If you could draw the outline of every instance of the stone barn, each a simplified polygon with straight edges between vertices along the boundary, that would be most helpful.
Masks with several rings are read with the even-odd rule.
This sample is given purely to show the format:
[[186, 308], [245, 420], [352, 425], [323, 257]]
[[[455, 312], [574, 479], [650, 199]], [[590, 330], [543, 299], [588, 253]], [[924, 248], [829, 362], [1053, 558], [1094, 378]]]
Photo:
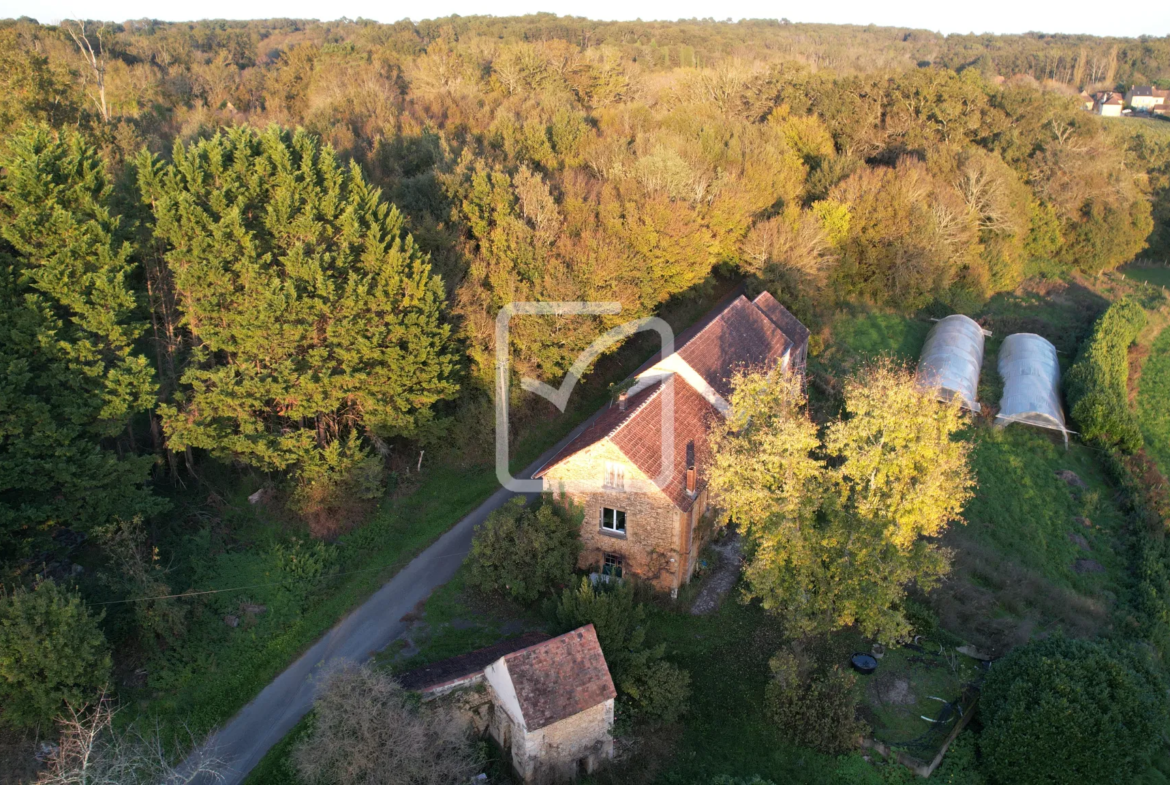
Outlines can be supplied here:
[[552, 639], [541, 633], [529, 633], [508, 641], [425, 666], [398, 678], [404, 688], [419, 693], [424, 701], [441, 701], [477, 735], [490, 734], [503, 750], [518, 775], [529, 785], [542, 785], [573, 780], [580, 774], [590, 773], [613, 756], [612, 732], [615, 690], [592, 624]]
[[539, 785], [573, 780], [579, 775], [590, 773], [613, 756], [614, 686], [593, 626], [588, 625], [563, 635], [506, 655], [486, 667], [484, 675], [492, 697], [493, 710], [489, 733], [510, 758], [513, 768], [526, 784]]

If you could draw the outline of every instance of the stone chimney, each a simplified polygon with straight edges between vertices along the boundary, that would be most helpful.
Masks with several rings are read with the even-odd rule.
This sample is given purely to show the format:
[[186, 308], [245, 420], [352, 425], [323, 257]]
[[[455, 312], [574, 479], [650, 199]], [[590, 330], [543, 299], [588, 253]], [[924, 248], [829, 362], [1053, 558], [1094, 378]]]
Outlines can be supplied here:
[[618, 396], [618, 405], [619, 411], [625, 411], [627, 407], [628, 395], [628, 390], [622, 390]]

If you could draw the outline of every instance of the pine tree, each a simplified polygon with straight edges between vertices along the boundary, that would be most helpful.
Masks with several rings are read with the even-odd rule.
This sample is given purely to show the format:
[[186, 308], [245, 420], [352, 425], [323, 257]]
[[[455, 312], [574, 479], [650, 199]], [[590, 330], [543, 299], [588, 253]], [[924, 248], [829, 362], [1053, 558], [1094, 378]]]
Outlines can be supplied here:
[[437, 433], [433, 405], [456, 394], [456, 356], [450, 347], [442, 284], [403, 227], [403, 219], [364, 178], [356, 164], [344, 166], [331, 148], [305, 132], [236, 127], [190, 145], [176, 144], [171, 165], [161, 165], [147, 154], [137, 163], [143, 196], [153, 207], [155, 238], [162, 242], [190, 354], [174, 400], [160, 409], [171, 448], [194, 447], [268, 471], [291, 471], [299, 476], [303, 504], [322, 503], [344, 480], [359, 495], [375, 495], [379, 468], [370, 456], [367, 439], [428, 438]]
[[157, 510], [161, 504], [142, 487], [149, 471], [150, 457], [119, 458], [111, 443], [126, 432], [134, 414], [150, 409], [155, 399], [154, 375], [147, 361], [133, 346], [143, 329], [136, 315], [137, 301], [129, 279], [133, 269], [130, 244], [122, 239], [120, 222], [107, 208], [111, 188], [98, 153], [77, 134], [30, 126], [9, 140], [0, 152], [0, 397], [0, 543], [12, 536], [26, 541], [37, 530], [59, 525], [85, 531], [114, 519]]

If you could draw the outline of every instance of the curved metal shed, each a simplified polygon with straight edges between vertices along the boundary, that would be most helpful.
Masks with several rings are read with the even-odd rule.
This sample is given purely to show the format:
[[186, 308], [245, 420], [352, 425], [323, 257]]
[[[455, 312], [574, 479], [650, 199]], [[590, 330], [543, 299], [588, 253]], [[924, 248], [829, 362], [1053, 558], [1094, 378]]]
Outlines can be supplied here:
[[977, 392], [984, 353], [984, 332], [981, 326], [967, 316], [956, 314], [941, 319], [930, 331], [924, 344], [917, 371], [920, 386], [940, 389], [940, 398], [949, 400], [957, 396], [964, 407], [976, 412], [982, 409], [977, 400]]
[[1011, 334], [1005, 339], [998, 356], [998, 369], [1004, 385], [996, 424], [1001, 427], [1016, 422], [1062, 431], [1067, 446], [1068, 433], [1060, 398], [1060, 368], [1056, 350], [1052, 344], [1041, 336], [1030, 333]]

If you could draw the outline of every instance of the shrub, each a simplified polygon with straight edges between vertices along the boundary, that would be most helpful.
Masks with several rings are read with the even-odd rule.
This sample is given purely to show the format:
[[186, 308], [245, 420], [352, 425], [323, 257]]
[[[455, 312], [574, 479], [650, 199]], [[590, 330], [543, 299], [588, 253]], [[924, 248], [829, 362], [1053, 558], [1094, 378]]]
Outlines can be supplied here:
[[546, 497], [534, 508], [527, 506], [524, 497], [518, 496], [491, 514], [485, 524], [479, 528], [472, 543], [469, 582], [482, 591], [501, 594], [522, 603], [531, 603], [547, 592], [570, 581], [581, 548], [579, 534], [580, 519], [576, 514]]
[[1138, 422], [1128, 404], [1127, 386], [1128, 374], [1128, 348], [1146, 325], [1146, 315], [1142, 307], [1128, 298], [1114, 304], [1101, 316], [1066, 377], [1066, 388], [1072, 414], [1085, 438], [1104, 447], [1117, 447], [1128, 453], [1136, 452], [1142, 445], [1142, 436]]
[[78, 706], [86, 704], [96, 696], [108, 678], [111, 662], [106, 641], [98, 625], [99, 617], [93, 617], [77, 594], [47, 580], [40, 583], [31, 591], [19, 588], [9, 595], [0, 595], [0, 722], [16, 726], [30, 726], [53, 720], [66, 703]]
[[587, 578], [583, 578], [577, 587], [564, 590], [555, 609], [556, 623], [566, 631], [588, 624], [593, 624], [620, 698], [635, 718], [648, 723], [670, 723], [678, 720], [685, 711], [690, 692], [690, 678], [687, 672], [664, 660], [665, 645], [647, 647], [644, 628], [645, 608], [635, 600], [633, 587], [628, 581], [595, 585]]
[[690, 694], [690, 676], [688, 672], [665, 660], [648, 658], [633, 667], [626, 668], [619, 682], [631, 711], [634, 716], [647, 722], [668, 724], [678, 721], [685, 711]]
[[853, 691], [855, 676], [835, 665], [826, 669], [816, 669], [790, 651], [780, 651], [769, 662], [773, 677], [764, 690], [767, 709], [785, 737], [798, 744], [810, 747], [827, 754], [839, 755], [857, 747], [859, 737], [865, 730], [865, 725], [857, 717], [857, 700]]
[[300, 777], [310, 785], [445, 785], [468, 781], [481, 767], [481, 760], [462, 723], [440, 709], [415, 706], [408, 694], [389, 675], [366, 665], [336, 671], [328, 679], [314, 705], [313, 725], [306, 738], [293, 749], [293, 760]]
[[1082, 782], [1103, 783], [1129, 782], [1140, 771], [1159, 741], [1166, 714], [1164, 684], [1146, 660], [1133, 649], [1113, 645], [1054, 637], [1018, 648], [992, 668], [984, 684], [980, 709], [984, 727], [980, 741], [984, 770], [992, 780], [1002, 785]]

